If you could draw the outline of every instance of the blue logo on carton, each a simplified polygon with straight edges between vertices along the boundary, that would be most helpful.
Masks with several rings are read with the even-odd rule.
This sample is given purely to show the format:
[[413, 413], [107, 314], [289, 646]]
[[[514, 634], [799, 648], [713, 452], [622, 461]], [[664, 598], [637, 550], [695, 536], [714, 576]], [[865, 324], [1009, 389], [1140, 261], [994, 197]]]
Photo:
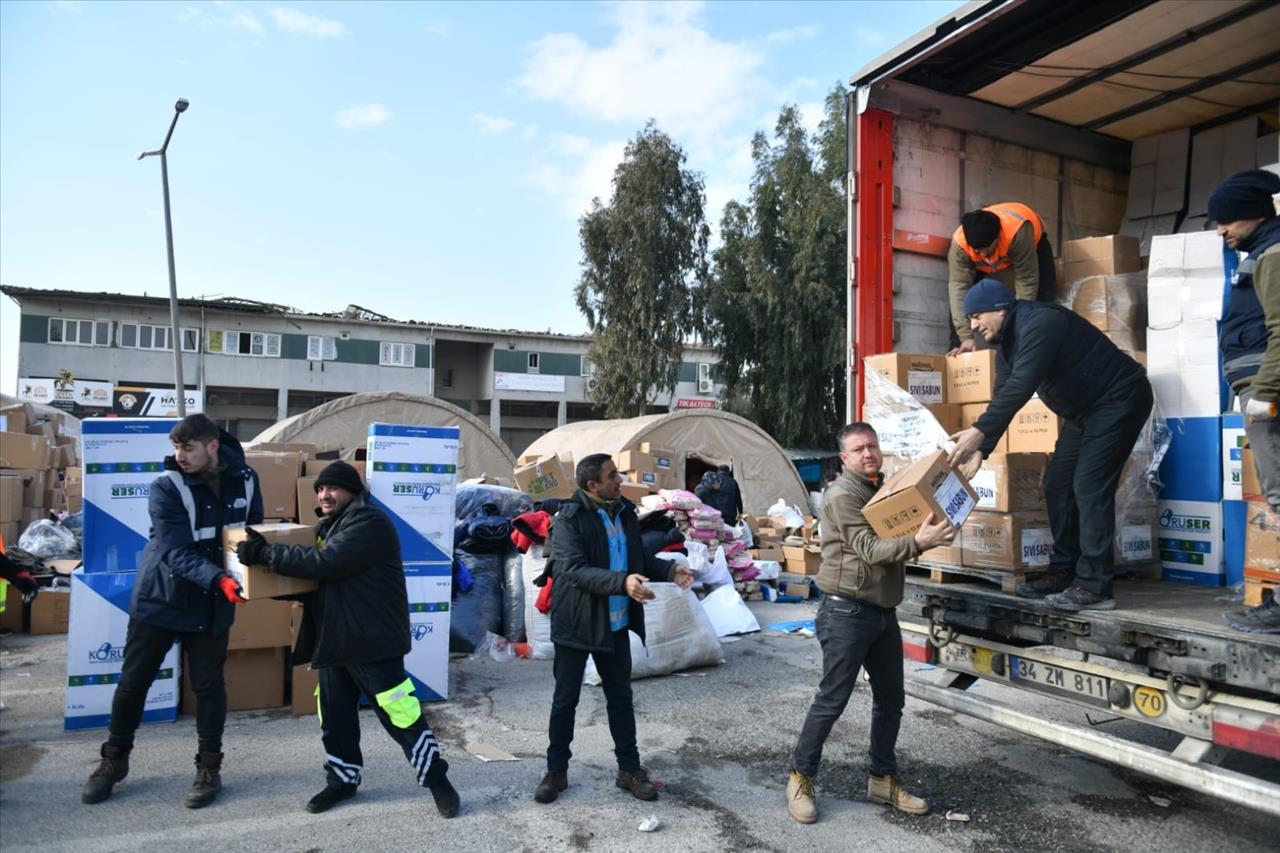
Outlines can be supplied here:
[[111, 486], [110, 494], [112, 499], [121, 499], [144, 498], [149, 497], [150, 483], [136, 483], [134, 484], [119, 484]]
[[114, 646], [109, 642], [104, 642], [101, 646], [96, 649], [90, 651], [88, 655], [90, 663], [107, 664], [122, 663], [124, 655], [124, 646]]
[[423, 501], [429, 501], [434, 497], [442, 492], [439, 485], [427, 483], [401, 482], [392, 484], [392, 494], [398, 496], [408, 496], [419, 495]]
[[433, 634], [434, 625], [427, 623], [411, 623], [411, 633], [413, 641], [419, 641], [423, 639], [427, 636]]
[[1173, 530], [1198, 531], [1208, 532], [1212, 530], [1212, 520], [1208, 517], [1175, 514], [1171, 509], [1166, 508], [1159, 516], [1159, 523], [1161, 528]]

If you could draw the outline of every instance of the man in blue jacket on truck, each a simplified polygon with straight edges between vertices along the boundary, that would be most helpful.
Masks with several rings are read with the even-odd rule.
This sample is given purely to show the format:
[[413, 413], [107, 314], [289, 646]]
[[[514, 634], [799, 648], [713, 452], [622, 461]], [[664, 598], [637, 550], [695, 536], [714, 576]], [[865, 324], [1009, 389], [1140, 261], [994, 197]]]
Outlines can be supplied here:
[[1113, 609], [1115, 494], [1121, 473], [1150, 414], [1154, 397], [1144, 369], [1086, 320], [1065, 307], [1055, 304], [1017, 300], [1001, 281], [986, 278], [973, 286], [965, 296], [964, 310], [972, 329], [989, 343], [998, 346], [1009, 367], [1009, 375], [982, 416], [972, 426], [951, 436], [956, 443], [950, 463], [971, 478], [1017, 414], [1035, 393], [1048, 408], [1064, 419], [1044, 480], [1046, 504], [1054, 545], [1047, 573], [1018, 587], [1018, 596], [1044, 599], [1053, 607], [1066, 610]]
[[235, 603], [243, 602], [238, 583], [224, 572], [222, 534], [224, 526], [261, 522], [264, 513], [256, 473], [247, 465], [240, 443], [204, 414], [193, 414], [180, 421], [169, 434], [175, 455], [164, 458], [164, 474], [151, 484], [149, 498], [151, 530], [134, 585], [121, 677], [113, 697], [108, 739], [100, 748], [101, 759], [82, 791], [82, 803], [93, 804], [109, 798], [115, 784], [127, 777], [135, 733], [141, 722], [148, 692], [167, 653], [180, 638], [196, 703], [197, 748], [195, 780], [184, 801], [188, 808], [200, 808], [214, 801], [221, 787], [222, 739], [227, 703], [223, 673]]

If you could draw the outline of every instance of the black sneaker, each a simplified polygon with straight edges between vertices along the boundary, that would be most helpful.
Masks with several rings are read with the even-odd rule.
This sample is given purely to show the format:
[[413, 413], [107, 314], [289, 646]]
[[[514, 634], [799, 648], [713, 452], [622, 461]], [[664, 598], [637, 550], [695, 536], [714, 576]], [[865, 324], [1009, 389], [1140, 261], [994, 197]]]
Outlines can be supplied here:
[[428, 788], [433, 798], [439, 814], [445, 818], [452, 818], [458, 815], [460, 807], [460, 797], [446, 777]]
[[1054, 608], [1071, 611], [1090, 610], [1112, 610], [1116, 607], [1114, 598], [1098, 595], [1077, 586], [1071, 586], [1065, 591], [1045, 596], [1045, 601]]
[[1274, 596], [1257, 606], [1236, 611], [1229, 611], [1222, 614], [1223, 621], [1230, 627], [1244, 632], [1273, 634], [1280, 633], [1280, 605]]
[[356, 794], [358, 788], [356, 784], [336, 782], [330, 781], [322, 791], [310, 799], [305, 809], [311, 813], [320, 813], [326, 811], [335, 805], [352, 797]]
[[1051, 594], [1062, 592], [1069, 588], [1073, 577], [1065, 572], [1047, 572], [1018, 585], [1015, 591], [1017, 596], [1030, 599], [1042, 599]]

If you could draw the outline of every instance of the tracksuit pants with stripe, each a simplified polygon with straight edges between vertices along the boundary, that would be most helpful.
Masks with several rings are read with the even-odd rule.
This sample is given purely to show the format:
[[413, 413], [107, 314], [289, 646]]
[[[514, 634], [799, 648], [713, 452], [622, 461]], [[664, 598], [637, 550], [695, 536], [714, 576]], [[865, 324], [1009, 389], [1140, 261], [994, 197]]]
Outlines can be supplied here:
[[441, 756], [438, 743], [421, 710], [421, 706], [403, 667], [403, 658], [398, 657], [379, 661], [318, 669], [317, 702], [326, 757], [326, 769], [329, 780], [357, 785], [361, 782], [362, 760], [358, 706], [362, 693], [374, 700], [374, 711], [386, 732], [399, 744], [414, 770], [418, 783], [424, 787], [431, 787], [444, 779], [448, 768], [447, 761]]

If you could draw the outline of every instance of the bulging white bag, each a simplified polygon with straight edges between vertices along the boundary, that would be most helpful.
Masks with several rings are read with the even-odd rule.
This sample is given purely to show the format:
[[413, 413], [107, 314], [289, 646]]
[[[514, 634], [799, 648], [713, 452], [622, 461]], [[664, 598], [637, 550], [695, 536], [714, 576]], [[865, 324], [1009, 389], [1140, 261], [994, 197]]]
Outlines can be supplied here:
[[542, 588], [533, 586], [533, 580], [543, 573], [547, 561], [543, 553], [543, 545], [534, 543], [522, 557], [522, 568], [524, 587], [524, 609], [526, 638], [532, 649], [532, 658], [537, 659], [554, 659], [554, 645], [551, 640], [551, 620], [549, 615], [539, 612], [534, 605]]
[[752, 612], [733, 586], [722, 586], [712, 592], [702, 600], [702, 607], [714, 627], [718, 637], [756, 632], [760, 630], [759, 624]]
[[[630, 632], [633, 680], [722, 663], [720, 644], [715, 629], [696, 597], [688, 590], [683, 590], [673, 583], [651, 582], [645, 585], [655, 594], [655, 598], [644, 605], [646, 642], [642, 644], [635, 632]], [[583, 682], [590, 685], [601, 684], [593, 659], [588, 659]]]

